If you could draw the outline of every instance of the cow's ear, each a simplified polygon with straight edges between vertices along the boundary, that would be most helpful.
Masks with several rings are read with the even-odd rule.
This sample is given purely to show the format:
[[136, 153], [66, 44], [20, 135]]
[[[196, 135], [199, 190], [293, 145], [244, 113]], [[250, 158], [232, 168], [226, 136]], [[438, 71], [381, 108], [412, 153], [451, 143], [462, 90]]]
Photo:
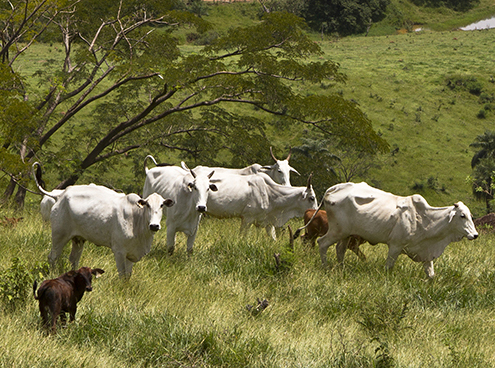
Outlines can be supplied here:
[[137, 203], [137, 206], [140, 208], [144, 208], [142, 207], [148, 206], [147, 200], [146, 202], [144, 199], [140, 199]]
[[216, 185], [214, 184], [210, 184], [209, 189], [210, 187], [210, 190], [215, 192], [219, 190], [218, 189]]
[[295, 173], [300, 176], [300, 174], [297, 170], [292, 167], [289, 167], [290, 171], [294, 172]]
[[92, 269], [91, 272], [96, 278], [100, 277], [105, 271], [103, 269], [95, 268], [97, 269]]
[[449, 223], [451, 222], [456, 213], [455, 209], [454, 211], [453, 209], [449, 214]]
[[165, 201], [164, 199], [163, 205], [167, 207], [170, 207], [174, 205], [176, 203], [171, 199], [166, 199]]

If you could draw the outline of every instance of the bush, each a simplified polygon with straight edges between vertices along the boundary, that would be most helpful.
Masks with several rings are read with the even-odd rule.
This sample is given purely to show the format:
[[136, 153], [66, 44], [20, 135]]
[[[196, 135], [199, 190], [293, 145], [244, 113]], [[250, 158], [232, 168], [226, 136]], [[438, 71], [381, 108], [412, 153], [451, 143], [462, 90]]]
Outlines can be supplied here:
[[48, 264], [40, 264], [30, 269], [25, 261], [24, 261], [16, 257], [11, 260], [12, 266], [0, 273], [0, 299], [3, 304], [11, 309], [15, 309], [24, 304], [31, 291], [31, 287], [36, 277], [42, 278], [48, 274]]
[[474, 95], [480, 96], [483, 90], [483, 86], [481, 82], [478, 81], [476, 77], [470, 76], [465, 76], [456, 75], [452, 76], [447, 76], [447, 86], [452, 90], [466, 90], [470, 93]]
[[352, 34], [363, 33], [370, 27], [373, 22], [377, 22], [385, 17], [385, 11], [390, 1], [388, 0], [373, 0], [369, 1], [355, 0], [309, 0], [307, 3], [307, 8], [305, 17], [310, 27], [317, 31], [322, 31], [326, 33], [337, 33], [344, 36]]

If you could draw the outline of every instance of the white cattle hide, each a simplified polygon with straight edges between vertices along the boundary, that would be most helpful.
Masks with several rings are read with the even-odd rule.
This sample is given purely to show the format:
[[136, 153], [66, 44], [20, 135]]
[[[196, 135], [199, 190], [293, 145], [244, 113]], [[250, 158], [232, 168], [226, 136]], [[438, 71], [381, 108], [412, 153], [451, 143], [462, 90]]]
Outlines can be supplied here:
[[278, 160], [274, 155], [270, 146], [270, 153], [275, 162], [273, 165], [267, 165], [263, 166], [259, 164], [253, 164], [244, 168], [239, 169], [233, 168], [214, 167], [200, 166], [196, 166], [193, 170], [198, 173], [208, 173], [213, 170], [219, 175], [251, 175], [259, 173], [264, 173], [271, 177], [275, 182], [282, 185], [291, 186], [290, 179], [290, 171], [294, 172], [300, 175], [297, 170], [290, 166], [289, 161], [291, 155], [290, 151], [286, 159], [282, 160]]
[[[399, 254], [406, 254], [414, 261], [423, 263], [425, 271], [429, 278], [434, 276], [433, 260], [440, 256], [448, 244], [459, 241], [464, 237], [470, 240], [477, 238], [478, 234], [473, 223], [471, 214], [468, 208], [461, 201], [449, 207], [431, 207], [422, 196], [417, 194], [406, 197], [397, 196], [371, 187], [364, 182], [359, 184], [353, 183], [337, 184], [326, 191], [323, 202], [328, 217], [328, 232], [318, 240], [320, 255], [323, 265], [327, 264], [326, 254], [329, 246], [352, 235], [358, 235], [372, 244], [381, 243], [387, 244], [389, 248], [387, 260], [387, 266], [390, 270], [394, 265]], [[337, 246], [337, 259], [343, 260], [345, 252], [345, 242], [340, 242]]]
[[48, 258], [53, 268], [68, 241], [72, 239], [72, 249], [69, 259], [72, 266], [76, 270], [82, 253], [85, 239], [99, 246], [109, 247], [113, 251], [118, 271], [120, 276], [130, 276], [132, 272], [132, 266], [150, 251], [154, 234], [160, 227], [163, 206], [173, 206], [173, 201], [169, 199], [165, 200], [158, 194], [154, 194], [145, 199], [141, 199], [137, 194], [121, 194], [105, 187], [93, 185], [84, 185], [69, 186], [65, 190], [48, 192], [38, 185], [38, 189], [45, 195], [55, 200], [50, 213], [50, 218], [52, 233], [52, 248]]
[[224, 174], [214, 180], [218, 187], [218, 192], [209, 194], [207, 214], [219, 218], [228, 218], [237, 217], [241, 218], [241, 231], [245, 232], [250, 225], [264, 226], [269, 234], [274, 237], [273, 227], [280, 228], [285, 225], [288, 220], [294, 217], [301, 217], [308, 208], [317, 209], [317, 203], [314, 191], [309, 179], [307, 187], [293, 187], [280, 185], [274, 182], [267, 174], [261, 174], [241, 176]]
[[218, 189], [214, 184], [210, 183], [210, 179], [215, 171], [209, 171], [207, 175], [203, 172], [196, 174], [195, 170], [190, 170], [175, 166], [162, 166], [149, 169], [145, 165], [146, 177], [143, 192], [143, 197], [153, 193], [157, 193], [168, 198], [172, 198], [176, 202], [175, 206], [167, 209], [166, 214], [167, 238], [167, 247], [169, 254], [173, 254], [175, 247], [175, 240], [176, 232], [181, 231], [187, 236], [187, 251], [191, 254], [197, 233], [202, 213], [206, 212], [208, 195]]

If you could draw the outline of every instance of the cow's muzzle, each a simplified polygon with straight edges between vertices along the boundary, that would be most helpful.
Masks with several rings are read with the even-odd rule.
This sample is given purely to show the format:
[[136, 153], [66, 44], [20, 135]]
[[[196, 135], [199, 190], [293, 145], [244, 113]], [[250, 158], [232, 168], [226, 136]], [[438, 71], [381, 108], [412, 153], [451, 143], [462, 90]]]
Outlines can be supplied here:
[[202, 205], [198, 206], [197, 207], [197, 211], [201, 213], [207, 212], [206, 211], [207, 207]]
[[150, 224], [149, 227], [150, 231], [156, 232], [156, 231], [160, 230], [160, 225], [158, 224]]
[[479, 234], [477, 233], [473, 234], [470, 234], [467, 236], [468, 240], [473, 240], [477, 238], [478, 238]]

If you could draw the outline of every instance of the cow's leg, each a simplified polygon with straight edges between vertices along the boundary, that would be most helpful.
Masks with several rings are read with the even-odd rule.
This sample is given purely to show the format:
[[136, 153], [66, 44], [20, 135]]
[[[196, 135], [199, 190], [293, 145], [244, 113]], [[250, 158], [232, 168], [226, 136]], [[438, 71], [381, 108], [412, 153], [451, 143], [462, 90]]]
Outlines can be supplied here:
[[48, 308], [44, 303], [40, 302], [39, 307], [41, 318], [42, 318], [43, 326], [46, 330], [48, 330], [50, 326], [50, 320], [51, 312], [50, 314]]
[[243, 237], [245, 237], [247, 234], [247, 232], [251, 224], [252, 223], [248, 223], [244, 218], [241, 219], [240, 232]]
[[364, 243], [364, 240], [360, 240], [363, 238], [359, 238], [352, 236], [351, 235], [348, 242], [347, 247], [352, 251], [359, 257], [361, 261], [365, 261], [366, 260], [366, 256], [364, 254], [360, 249], [360, 245]]
[[393, 268], [398, 257], [401, 253], [402, 251], [402, 247], [395, 246], [391, 245], [389, 245], [389, 250], [386, 263], [386, 266], [389, 270]]
[[430, 279], [434, 278], [435, 275], [434, 270], [433, 261], [426, 261], [428, 262], [423, 262], [423, 266], [425, 271], [427, 275]]
[[174, 252], [175, 246], [176, 230], [174, 226], [167, 224], [167, 235], [166, 244], [169, 255], [172, 255]]
[[327, 254], [328, 248], [338, 240], [334, 238], [330, 233], [330, 236], [327, 232], [327, 234], [317, 240], [319, 247], [320, 256], [323, 266], [327, 266]]
[[343, 263], [344, 261], [346, 250], [347, 252], [348, 245], [350, 241], [350, 237], [348, 237], [344, 239], [338, 241], [336, 245], [336, 250], [337, 260], [339, 263]]
[[196, 230], [191, 234], [187, 237], [187, 252], [190, 256], [193, 252], [193, 248], [196, 236], [197, 236], [197, 227]]
[[72, 266], [73, 271], [74, 270], [78, 269], [78, 265], [81, 257], [84, 245], [84, 239], [75, 237], [77, 238], [72, 238], [72, 248], [71, 253], [69, 257], [69, 260]]
[[51, 311], [51, 329], [50, 327], [51, 333], [55, 333], [56, 331], [56, 327], [57, 321], [61, 312], [61, 307], [60, 305], [56, 305]]
[[133, 263], [127, 259], [125, 253], [117, 251], [114, 251], [114, 258], [116, 262], [117, 269], [120, 277], [130, 277], [132, 272], [132, 267]]
[[52, 230], [52, 248], [48, 256], [48, 259], [51, 267], [54, 268], [57, 260], [59, 258], [62, 253], [64, 247], [70, 239], [70, 237], [65, 234], [61, 234], [57, 231]]

